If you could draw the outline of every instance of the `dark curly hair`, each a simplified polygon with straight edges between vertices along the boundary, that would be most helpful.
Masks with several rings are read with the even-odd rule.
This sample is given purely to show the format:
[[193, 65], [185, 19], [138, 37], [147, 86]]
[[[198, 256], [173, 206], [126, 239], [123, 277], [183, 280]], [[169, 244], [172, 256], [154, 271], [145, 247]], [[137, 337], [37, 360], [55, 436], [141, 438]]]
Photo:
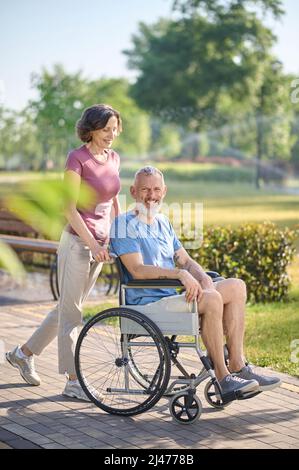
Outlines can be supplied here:
[[118, 135], [122, 130], [122, 121], [119, 112], [114, 109], [110, 106], [105, 104], [96, 104], [84, 110], [80, 119], [77, 121], [76, 126], [77, 135], [82, 142], [87, 143], [92, 140], [91, 132], [99, 129], [103, 129], [106, 125], [109, 119], [113, 116], [117, 117], [118, 127]]

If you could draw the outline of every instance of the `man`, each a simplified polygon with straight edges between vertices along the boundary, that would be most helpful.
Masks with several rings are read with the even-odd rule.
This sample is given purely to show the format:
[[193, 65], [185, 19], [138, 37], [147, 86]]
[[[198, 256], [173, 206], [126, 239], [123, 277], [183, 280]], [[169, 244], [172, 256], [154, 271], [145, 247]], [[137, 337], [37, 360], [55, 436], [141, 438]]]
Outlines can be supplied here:
[[[203, 341], [213, 362], [216, 376], [224, 393], [240, 391], [243, 393], [270, 390], [280, 385], [281, 381], [276, 377], [268, 377], [256, 374], [249, 365], [245, 365], [243, 350], [245, 305], [246, 301], [246, 285], [242, 280], [231, 278], [214, 283], [199, 264], [190, 257], [178, 239], [167, 217], [158, 213], [167, 191], [163, 175], [157, 168], [147, 166], [136, 172], [134, 183], [129, 190], [136, 202], [135, 209], [117, 217], [111, 228], [111, 251], [120, 258], [125, 268], [126, 279], [179, 279], [185, 288], [185, 293], [180, 295], [173, 289], [128, 289], [125, 302], [129, 305], [140, 305], [140, 312], [163, 311], [189, 311], [189, 303], [196, 300], [201, 321], [201, 333]], [[229, 353], [229, 370], [225, 364], [223, 352], [223, 338], [224, 332]]]

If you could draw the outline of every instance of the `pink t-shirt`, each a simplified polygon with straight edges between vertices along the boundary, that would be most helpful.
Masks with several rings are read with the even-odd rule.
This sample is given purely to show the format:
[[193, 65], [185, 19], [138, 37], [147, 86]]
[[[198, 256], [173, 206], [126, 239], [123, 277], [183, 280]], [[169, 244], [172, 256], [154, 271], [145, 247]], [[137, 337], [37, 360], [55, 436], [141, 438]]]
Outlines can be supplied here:
[[[92, 154], [85, 145], [71, 151], [68, 156], [64, 170], [71, 170], [79, 174], [82, 180], [94, 190], [95, 194], [95, 198], [89, 208], [77, 209], [87, 227], [95, 238], [103, 244], [109, 242], [110, 220], [110, 216], [113, 199], [120, 191], [119, 164], [119, 155], [111, 149], [108, 150], [108, 157], [106, 162], [99, 162]], [[69, 224], [67, 230], [71, 233], [78, 235]]]

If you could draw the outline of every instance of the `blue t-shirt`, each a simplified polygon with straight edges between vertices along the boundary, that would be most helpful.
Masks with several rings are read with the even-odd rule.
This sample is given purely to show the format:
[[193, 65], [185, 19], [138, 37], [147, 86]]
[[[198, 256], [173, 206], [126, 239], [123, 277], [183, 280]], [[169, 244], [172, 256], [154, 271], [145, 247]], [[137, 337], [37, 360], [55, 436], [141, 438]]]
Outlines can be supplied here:
[[[144, 264], [169, 269], [175, 268], [174, 259], [174, 252], [181, 248], [182, 244], [178, 239], [167, 217], [162, 214], [158, 214], [152, 224], [147, 224], [139, 220], [134, 211], [130, 211], [116, 217], [111, 227], [110, 236], [110, 250], [113, 255], [120, 256], [125, 254], [141, 252]], [[155, 289], [135, 289], [131, 288], [126, 290], [126, 303], [129, 305], [137, 304], [142, 305], [157, 301], [164, 297], [174, 295], [178, 292], [173, 288]], [[124, 271], [125, 283], [134, 278], [124, 266]]]

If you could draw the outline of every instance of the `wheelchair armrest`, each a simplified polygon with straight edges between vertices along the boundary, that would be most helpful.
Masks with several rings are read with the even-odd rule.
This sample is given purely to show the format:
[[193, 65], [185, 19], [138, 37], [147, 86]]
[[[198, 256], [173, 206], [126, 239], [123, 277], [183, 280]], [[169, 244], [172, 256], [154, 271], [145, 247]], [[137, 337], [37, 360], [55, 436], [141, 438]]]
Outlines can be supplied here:
[[[132, 280], [127, 282], [125, 286], [134, 288], [132, 287], [139, 288], [137, 287], [150, 288], [157, 288], [170, 287], [168, 288], [184, 287], [182, 283], [177, 279], [140, 279], [136, 280]], [[208, 275], [215, 281], [223, 280], [224, 278], [220, 276], [220, 274], [214, 271], [207, 271], [206, 274]]]
[[175, 279], [149, 279], [143, 280], [137, 279], [139, 280], [131, 280], [125, 284], [129, 287], [141, 287], [148, 288], [153, 287], [157, 288], [168, 287], [184, 287], [182, 283], [179, 280]]
[[220, 278], [221, 276], [218, 272], [212, 271], [206, 271], [206, 274], [213, 279], [216, 278]]

